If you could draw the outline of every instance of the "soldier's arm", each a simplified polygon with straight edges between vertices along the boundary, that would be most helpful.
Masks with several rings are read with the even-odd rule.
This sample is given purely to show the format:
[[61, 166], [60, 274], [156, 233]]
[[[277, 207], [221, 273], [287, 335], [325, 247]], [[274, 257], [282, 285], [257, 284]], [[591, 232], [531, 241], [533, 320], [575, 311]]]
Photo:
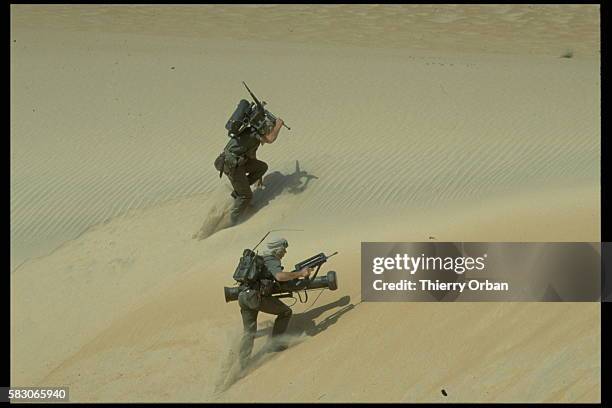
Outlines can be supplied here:
[[287, 281], [299, 278], [305, 278], [309, 276], [313, 268], [305, 268], [301, 270], [294, 272], [285, 272], [281, 271], [276, 273], [275, 277], [277, 281]]
[[262, 137], [261, 140], [264, 143], [273, 143], [277, 138], [281, 128], [283, 124], [284, 123], [282, 119], [278, 118], [277, 117], [276, 122], [274, 128], [267, 134]]
[[268, 257], [265, 257], [265, 266], [269, 273], [271, 273], [277, 281], [281, 282], [309, 276], [313, 268], [305, 268], [299, 271], [293, 272], [284, 272], [279, 259], [272, 256]]

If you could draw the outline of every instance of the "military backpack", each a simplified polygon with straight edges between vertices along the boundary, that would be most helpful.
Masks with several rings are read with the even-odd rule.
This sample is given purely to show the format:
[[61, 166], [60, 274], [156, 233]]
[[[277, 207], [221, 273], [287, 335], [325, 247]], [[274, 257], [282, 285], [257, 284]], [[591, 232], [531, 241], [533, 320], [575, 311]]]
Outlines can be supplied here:
[[248, 284], [257, 282], [261, 277], [264, 266], [263, 257], [259, 255], [250, 249], [245, 249], [233, 275], [234, 280], [242, 284]]
[[238, 104], [235, 110], [227, 122], [225, 127], [228, 131], [228, 136], [235, 137], [241, 133], [244, 129], [248, 127], [250, 117], [251, 109], [251, 104], [246, 100], [242, 99]]

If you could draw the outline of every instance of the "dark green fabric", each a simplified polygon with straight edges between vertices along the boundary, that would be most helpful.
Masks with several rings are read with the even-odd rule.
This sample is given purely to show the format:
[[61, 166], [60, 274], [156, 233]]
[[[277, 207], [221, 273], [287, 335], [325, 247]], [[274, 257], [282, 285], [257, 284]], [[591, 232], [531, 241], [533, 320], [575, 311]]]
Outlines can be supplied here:
[[224, 150], [236, 156], [242, 156], [255, 157], [255, 153], [261, 143], [261, 137], [254, 128], [248, 128], [237, 136], [230, 139]]
[[[260, 311], [268, 314], [277, 315], [273, 327], [271, 336], [274, 337], [284, 333], [288, 326], [292, 313], [292, 309], [280, 300], [274, 297], [266, 296], [259, 297], [257, 302], [255, 298], [245, 291], [240, 293], [238, 301], [240, 307], [243, 323], [244, 330], [240, 348], [240, 363], [244, 367], [248, 358], [251, 354], [257, 329], [257, 316]], [[264, 259], [264, 267], [262, 273], [262, 278], [273, 278], [279, 272], [283, 270], [280, 259], [272, 255], [267, 255], [263, 257]]]
[[252, 198], [253, 194], [250, 186], [263, 177], [269, 167], [265, 162], [255, 159], [247, 159], [245, 163], [232, 169], [226, 173], [231, 183], [234, 190], [234, 202], [230, 212], [230, 217], [232, 224], [236, 224], [241, 213], [246, 209]]
[[240, 305], [244, 331], [240, 347], [240, 362], [243, 368], [252, 351], [255, 336], [257, 329], [257, 318], [259, 311], [277, 316], [272, 331], [272, 337], [278, 336], [286, 331], [292, 314], [292, 309], [277, 298], [271, 297], [261, 297], [258, 309], [251, 309], [245, 302], [246, 298], [238, 299]]
[[231, 223], [236, 224], [240, 215], [246, 208], [250, 202], [253, 194], [251, 190], [250, 186], [263, 177], [268, 168], [266, 163], [256, 159], [256, 152], [261, 143], [261, 137], [254, 128], [248, 128], [239, 135], [230, 139], [224, 149], [225, 155], [225, 159], [223, 171], [229, 179], [234, 189], [232, 195], [235, 201], [230, 212]]
[[258, 290], [252, 289], [247, 289], [240, 292], [238, 298], [239, 304], [243, 307], [254, 310], [258, 310], [260, 305], [261, 300], [261, 296]]

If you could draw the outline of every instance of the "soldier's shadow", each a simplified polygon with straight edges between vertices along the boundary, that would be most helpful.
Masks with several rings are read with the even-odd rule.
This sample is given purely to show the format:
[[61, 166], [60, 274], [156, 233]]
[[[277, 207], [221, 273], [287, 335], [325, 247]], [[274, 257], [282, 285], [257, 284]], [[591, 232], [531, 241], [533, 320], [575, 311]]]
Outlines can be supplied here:
[[318, 179], [318, 177], [300, 169], [299, 161], [296, 159], [295, 171], [290, 174], [284, 174], [278, 171], [275, 171], [263, 177], [264, 188], [255, 188], [250, 208], [245, 213], [243, 221], [247, 220], [262, 208], [266, 206], [277, 197], [286, 191], [291, 194], [298, 194], [303, 192], [308, 186], [311, 180]]
[[[350, 296], [343, 296], [334, 302], [324, 305], [318, 307], [296, 315], [292, 317], [287, 332], [290, 335], [299, 336], [303, 334], [310, 336], [314, 336], [327, 329], [338, 321], [338, 319], [346, 313], [354, 309], [355, 304], [349, 304], [350, 300]], [[337, 307], [341, 307], [340, 309], [331, 314], [318, 323], [315, 323], [315, 319], [327, 311]]]
[[[303, 313], [292, 315], [286, 334], [292, 336], [300, 336], [304, 334], [308, 336], [314, 336], [330, 327], [337, 322], [340, 317], [354, 308], [355, 304], [350, 304], [350, 296], [344, 296], [335, 301], [309, 310]], [[339, 307], [343, 307], [325, 318], [317, 324], [314, 320], [327, 311]], [[257, 330], [255, 337], [261, 337], [270, 335], [271, 331], [271, 326]]]
[[[292, 316], [288, 327], [285, 333], [289, 338], [296, 338], [305, 336], [314, 336], [330, 327], [332, 325], [336, 323], [341, 316], [355, 308], [355, 304], [349, 304], [350, 300], [350, 296], [344, 296], [333, 302]], [[244, 374], [255, 370], [271, 358], [275, 353], [270, 354], [271, 348], [264, 346], [250, 358], [249, 369]], [[315, 319], [327, 311], [339, 307], [343, 307], [318, 323], [315, 323]], [[272, 330], [272, 325], [257, 331], [255, 335], [256, 338], [270, 335]], [[304, 340], [299, 340], [296, 344]]]

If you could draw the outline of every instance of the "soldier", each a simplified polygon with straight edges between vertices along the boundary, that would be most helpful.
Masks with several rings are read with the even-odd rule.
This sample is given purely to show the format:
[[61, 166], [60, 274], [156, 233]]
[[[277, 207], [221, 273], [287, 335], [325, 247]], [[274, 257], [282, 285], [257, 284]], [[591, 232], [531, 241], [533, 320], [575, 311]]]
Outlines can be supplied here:
[[267, 118], [265, 126], [259, 131], [253, 127], [249, 126], [237, 135], [231, 138], [223, 150], [223, 173], [227, 175], [233, 187], [232, 197], [234, 198], [234, 203], [230, 211], [230, 221], [232, 225], [236, 224], [239, 217], [251, 201], [253, 194], [250, 186], [258, 181], [261, 187], [261, 179], [268, 169], [268, 165], [256, 158], [256, 152], [260, 145], [267, 143], [273, 143], [277, 138], [284, 121], [278, 117], [274, 123]]
[[[257, 329], [257, 317], [259, 311], [270, 314], [277, 315], [272, 331], [272, 339], [285, 332], [292, 314], [291, 308], [275, 297], [263, 295], [261, 285], [257, 284], [241, 292], [238, 297], [243, 322], [244, 332], [240, 347], [240, 364], [244, 368], [253, 348], [255, 334]], [[308, 278], [314, 268], [307, 268], [294, 272], [284, 272], [280, 261], [287, 252], [288, 242], [283, 238], [268, 240], [263, 256], [264, 266], [260, 274], [262, 280], [269, 279], [279, 281], [287, 281], [299, 278]], [[273, 349], [275, 351], [281, 351], [287, 348], [284, 344], [277, 343]]]

